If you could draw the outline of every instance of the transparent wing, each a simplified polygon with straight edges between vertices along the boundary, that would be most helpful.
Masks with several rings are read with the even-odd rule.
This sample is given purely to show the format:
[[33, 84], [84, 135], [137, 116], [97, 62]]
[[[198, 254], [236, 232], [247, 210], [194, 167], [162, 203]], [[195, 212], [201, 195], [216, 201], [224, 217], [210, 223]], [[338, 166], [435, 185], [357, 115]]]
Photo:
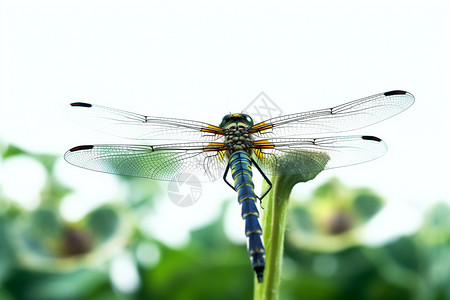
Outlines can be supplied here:
[[357, 164], [373, 160], [380, 157], [385, 154], [387, 150], [387, 146], [381, 139], [371, 136], [344, 136], [340, 137], [310, 138], [282, 138], [256, 141], [253, 148], [255, 160], [264, 172], [271, 175], [287, 175], [319, 172], [325, 169], [329, 169]]
[[378, 94], [357, 100], [331, 108], [288, 115], [273, 118], [252, 126], [250, 132], [261, 137], [281, 137], [285, 136], [328, 133], [334, 133], [358, 129], [371, 125], [389, 118], [405, 110], [414, 103], [414, 98], [412, 94], [404, 91], [391, 91], [384, 93]]
[[188, 173], [196, 176], [198, 181], [214, 181], [222, 176], [227, 163], [223, 161], [223, 144], [218, 143], [214, 146], [209, 143], [185, 143], [183, 144], [161, 145], [156, 146], [140, 145], [92, 145], [78, 146], [71, 149], [65, 153], [64, 157], [66, 161], [73, 165], [90, 170], [121, 175], [149, 178], [159, 180], [168, 180], [175, 181], [181, 173]]
[[219, 127], [202, 122], [171, 118], [152, 117], [129, 112], [103, 106], [79, 102], [69, 104], [66, 110], [70, 117], [77, 122], [93, 129], [109, 134], [125, 138], [144, 140], [150, 139], [211, 141], [219, 138], [223, 136], [223, 130]]

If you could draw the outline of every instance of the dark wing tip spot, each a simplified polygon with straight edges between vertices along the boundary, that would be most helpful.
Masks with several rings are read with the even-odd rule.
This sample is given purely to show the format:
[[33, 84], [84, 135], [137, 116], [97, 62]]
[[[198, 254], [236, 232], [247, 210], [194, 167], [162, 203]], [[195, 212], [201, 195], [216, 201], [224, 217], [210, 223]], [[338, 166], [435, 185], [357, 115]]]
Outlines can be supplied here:
[[70, 104], [71, 106], [82, 107], [92, 107], [92, 104], [81, 102], [75, 102]]
[[362, 136], [361, 138], [364, 140], [369, 140], [379, 142], [383, 141], [379, 138], [374, 136]]
[[385, 96], [398, 95], [405, 94], [408, 92], [401, 90], [392, 90], [394, 91], [385, 92], [384, 94]]
[[95, 146], [91, 145], [84, 145], [80, 146], [77, 146], [70, 149], [69, 151], [72, 152], [83, 150], [89, 150], [93, 148]]

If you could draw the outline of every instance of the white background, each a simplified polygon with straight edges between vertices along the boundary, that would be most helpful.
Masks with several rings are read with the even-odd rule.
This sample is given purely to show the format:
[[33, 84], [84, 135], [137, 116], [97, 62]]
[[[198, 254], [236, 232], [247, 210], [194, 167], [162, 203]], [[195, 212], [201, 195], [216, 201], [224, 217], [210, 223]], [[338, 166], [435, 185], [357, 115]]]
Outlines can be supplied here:
[[[63, 106], [74, 101], [91, 102], [149, 115], [185, 118], [218, 124], [224, 114], [241, 111], [263, 90], [286, 114], [329, 107], [366, 96], [395, 89], [407, 90], [415, 95], [416, 103], [407, 111], [382, 123], [360, 130], [355, 133], [379, 136], [386, 141], [390, 149], [383, 158], [366, 164], [323, 172], [315, 181], [297, 186], [295, 192], [301, 197], [331, 177], [336, 176], [351, 187], [366, 186], [373, 188], [388, 201], [387, 209], [375, 219], [367, 234], [372, 243], [384, 241], [400, 233], [412, 231], [420, 225], [420, 217], [427, 207], [437, 201], [449, 201], [448, 180], [449, 119], [450, 21], [450, 5], [447, 1], [99, 1], [0, 1], [1, 34], [0, 39], [0, 138], [2, 143], [12, 143], [31, 151], [61, 155], [69, 148], [80, 144], [130, 142], [86, 129], [67, 119], [62, 112]], [[200, 225], [217, 216], [223, 198], [235, 201], [235, 194], [222, 182], [203, 185], [203, 195], [198, 204], [188, 208], [179, 208], [166, 199], [161, 199], [158, 211], [152, 219], [145, 221], [153, 234], [160, 235], [176, 244], [186, 240], [188, 227]], [[66, 211], [75, 211], [91, 205], [94, 198], [117, 198], [117, 187], [114, 176], [85, 171], [61, 162], [58, 168], [61, 178], [80, 189], [80, 194], [93, 196], [66, 202]], [[31, 171], [25, 168], [7, 166], [6, 161], [3, 171], [4, 190], [18, 190], [5, 185], [15, 178], [24, 179]], [[243, 233], [238, 204], [234, 206], [230, 224], [231, 232]], [[163, 233], [150, 228], [156, 224], [173, 224], [174, 217], [180, 225]], [[27, 180], [31, 187], [37, 178], [30, 175]]]

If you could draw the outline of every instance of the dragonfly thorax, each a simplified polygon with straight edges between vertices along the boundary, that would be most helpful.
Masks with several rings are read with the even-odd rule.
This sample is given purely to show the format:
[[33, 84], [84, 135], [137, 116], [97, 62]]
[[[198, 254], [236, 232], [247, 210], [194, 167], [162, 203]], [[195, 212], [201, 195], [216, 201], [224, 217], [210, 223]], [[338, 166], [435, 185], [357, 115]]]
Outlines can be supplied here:
[[229, 150], [229, 154], [233, 153], [233, 152], [241, 150], [249, 152], [250, 148], [253, 144], [253, 139], [249, 131], [250, 127], [238, 126], [240, 127], [233, 126], [225, 129], [225, 144]]
[[229, 114], [224, 116], [222, 121], [219, 126], [224, 129], [225, 133], [225, 144], [228, 150], [228, 155], [231, 155], [233, 152], [241, 150], [245, 151], [250, 154], [250, 148], [253, 143], [253, 139], [251, 134], [249, 133], [250, 129], [254, 124], [252, 119], [249, 115], [245, 114], [237, 113]]

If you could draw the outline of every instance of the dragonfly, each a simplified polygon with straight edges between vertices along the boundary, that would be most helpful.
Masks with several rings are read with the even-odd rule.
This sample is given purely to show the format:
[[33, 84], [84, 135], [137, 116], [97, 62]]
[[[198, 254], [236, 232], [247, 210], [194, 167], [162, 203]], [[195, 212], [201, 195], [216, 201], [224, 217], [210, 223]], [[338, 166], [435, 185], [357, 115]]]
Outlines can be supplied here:
[[[344, 132], [362, 128], [387, 119], [405, 110], [414, 103], [414, 95], [401, 89], [373, 95], [330, 108], [285, 115], [276, 117], [257, 123], [248, 115], [243, 113], [233, 113], [225, 115], [218, 126], [198, 121], [161, 117], [153, 117], [98, 105], [81, 102], [71, 103], [68, 109], [71, 116], [75, 121], [108, 134], [135, 140], [144, 140], [137, 144], [109, 144], [81, 145], [72, 148], [65, 153], [64, 158], [70, 164], [93, 171], [168, 181], [174, 180], [184, 173], [191, 174], [198, 182], [214, 181], [221, 178], [237, 192], [238, 201], [241, 206], [241, 215], [245, 222], [245, 234], [247, 238], [247, 251], [258, 282], [263, 282], [265, 262], [265, 251], [257, 206], [257, 199], [262, 200], [269, 190], [259, 197], [254, 191], [252, 167], [256, 168], [266, 182], [271, 186], [268, 176], [287, 176], [296, 174], [317, 173], [323, 170], [352, 165], [370, 161], [380, 157], [386, 153], [388, 147], [379, 137], [364, 135], [336, 136], [323, 136], [324, 134]], [[226, 177], [230, 171], [235, 184], [230, 183]], [[165, 139], [177, 142], [160, 143]], [[305, 137], [309, 135], [321, 135], [318, 137]], [[153, 141], [150, 145], [145, 140]]]

